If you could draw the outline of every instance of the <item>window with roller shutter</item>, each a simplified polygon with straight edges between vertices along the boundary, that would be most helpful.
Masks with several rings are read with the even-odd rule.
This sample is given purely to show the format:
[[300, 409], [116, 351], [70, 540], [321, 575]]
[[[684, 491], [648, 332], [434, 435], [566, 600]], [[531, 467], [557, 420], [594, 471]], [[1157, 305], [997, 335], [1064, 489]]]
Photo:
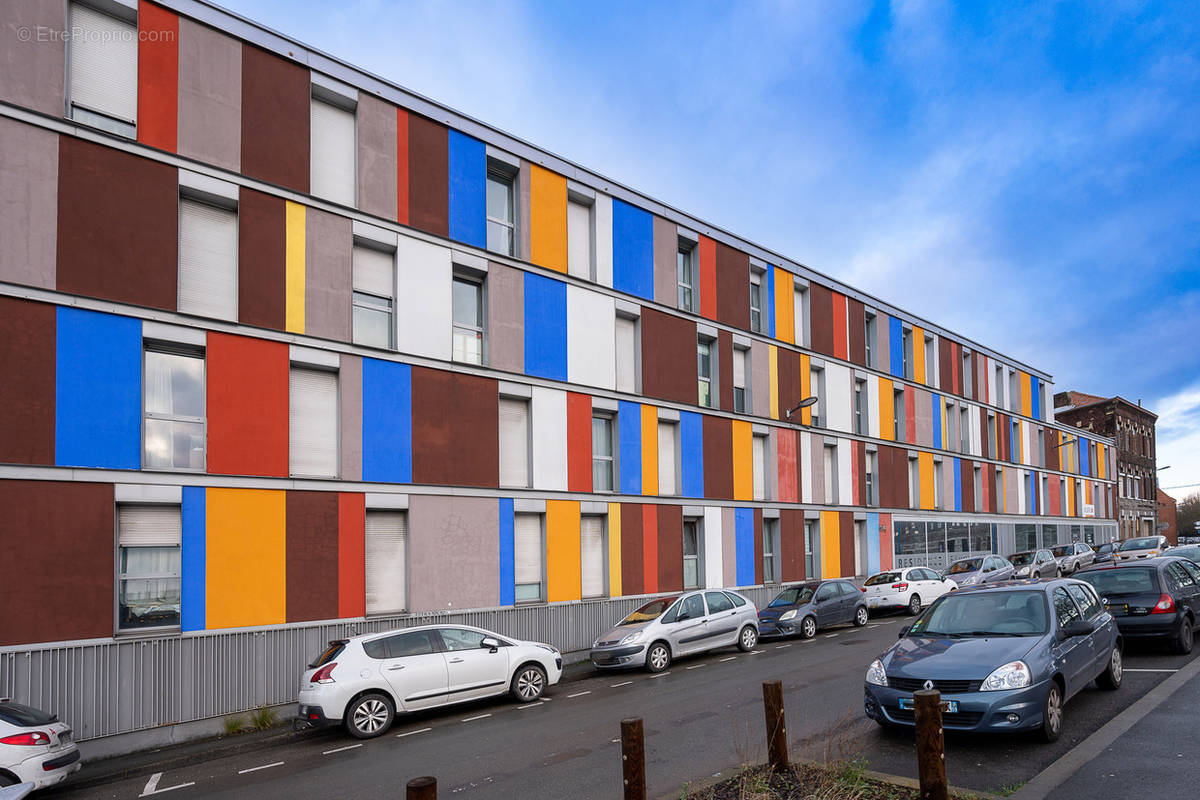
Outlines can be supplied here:
[[399, 613], [407, 610], [407, 513], [402, 511], [383, 511], [367, 510], [365, 517], [365, 608], [368, 615]]
[[178, 307], [181, 312], [201, 316], [236, 321], [238, 306], [238, 219], [236, 211], [181, 197], [179, 228], [179, 272]]
[[312, 194], [346, 206], [354, 206], [356, 202], [356, 141], [355, 112], [313, 97], [311, 101], [310, 110], [311, 161], [310, 182]]
[[135, 19], [121, 19], [82, 3], [72, 2], [69, 7], [69, 24], [71, 32], [68, 49], [68, 87], [71, 118], [78, 122], [131, 138], [136, 135], [137, 103], [138, 37]]
[[395, 253], [361, 245], [355, 245], [352, 254], [352, 336], [355, 344], [391, 349], [393, 340], [393, 305], [395, 274]]
[[766, 500], [767, 455], [767, 436], [755, 435], [752, 441], [753, 481], [753, 500]]
[[529, 401], [501, 397], [499, 404], [499, 426], [500, 486], [526, 488], [530, 486], [529, 451], [530, 447], [529, 428]]
[[601, 516], [586, 515], [581, 517], [580, 543], [581, 547], [581, 592], [583, 598], [603, 597], [606, 593], [605, 568], [605, 518]]
[[616, 319], [616, 387], [619, 392], [636, 393], [638, 385], [637, 376], [638, 359], [637, 354], [637, 320], [629, 317], [618, 315]]
[[543, 551], [542, 518], [540, 514], [519, 513], [514, 515], [515, 598], [518, 602], [538, 601], [543, 598], [542, 588], [543, 574]]
[[675, 423], [667, 422], [658, 422], [658, 494], [664, 496], [675, 495], [679, 493], [678, 480], [678, 427]]
[[290, 368], [289, 393], [289, 471], [292, 476], [334, 478], [338, 472], [338, 378], [336, 372], [301, 367], [294, 365]]
[[179, 626], [181, 605], [180, 574], [181, 515], [179, 506], [121, 505], [118, 509], [118, 629], [126, 630]]

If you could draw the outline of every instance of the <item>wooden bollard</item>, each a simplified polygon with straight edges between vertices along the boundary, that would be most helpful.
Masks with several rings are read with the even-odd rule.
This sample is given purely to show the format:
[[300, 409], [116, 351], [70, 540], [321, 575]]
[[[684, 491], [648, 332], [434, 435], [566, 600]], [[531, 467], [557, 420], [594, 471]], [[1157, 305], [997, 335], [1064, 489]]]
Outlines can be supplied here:
[[424, 776], [409, 780], [406, 787], [406, 800], [436, 800], [437, 796], [437, 783], [436, 778], [429, 776]]
[[762, 685], [768, 748], [768, 763], [771, 770], [776, 772], [784, 770], [788, 767], [786, 728], [781, 680], [764, 681]]
[[936, 690], [919, 690], [914, 692], [915, 710], [915, 733], [917, 752], [920, 793], [921, 800], [949, 800], [945, 766], [945, 756], [940, 693]]
[[628, 718], [621, 721], [621, 738], [624, 796], [625, 800], [646, 800], [645, 766], [643, 724], [641, 718]]

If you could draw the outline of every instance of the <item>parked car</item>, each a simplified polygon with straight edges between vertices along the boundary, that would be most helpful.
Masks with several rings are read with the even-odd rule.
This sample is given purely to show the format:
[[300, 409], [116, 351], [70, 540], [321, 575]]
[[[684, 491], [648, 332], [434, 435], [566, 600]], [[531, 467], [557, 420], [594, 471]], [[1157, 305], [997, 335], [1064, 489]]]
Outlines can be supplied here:
[[1077, 577], [1091, 585], [1103, 599], [1109, 611], [1114, 617], [1122, 635], [1125, 639], [1143, 638], [1167, 640], [1177, 653], [1191, 653], [1196, 622], [1200, 612], [1200, 567], [1189, 559], [1172, 556], [1166, 556], [1149, 560], [1124, 561], [1118, 564], [1093, 567], [1078, 573]]
[[868, 667], [865, 680], [865, 714], [883, 726], [914, 726], [913, 692], [921, 688], [939, 689], [944, 706], [943, 728], [987, 732], [1038, 730], [1046, 741], [1055, 741], [1062, 732], [1064, 703], [1095, 679], [1105, 689], [1118, 689], [1123, 675], [1121, 641], [1116, 625], [1089, 584], [1060, 578], [1041, 582], [1019, 582], [960, 590], [940, 598], [909, 627], [901, 629], [899, 641]]
[[1047, 549], [1038, 549], [1011, 554], [1007, 558], [1014, 568], [1013, 577], [1038, 579], [1061, 576], [1061, 571], [1051, 551]]
[[947, 571], [945, 575], [961, 587], [985, 583], [992, 583], [1007, 580], [1013, 577], [1015, 570], [1012, 564], [1002, 557], [994, 555], [963, 559], [953, 563]]
[[958, 584], [927, 567], [911, 567], [904, 569], [881, 572], [869, 577], [863, 585], [867, 606], [869, 610], [906, 608], [911, 615], [919, 614], [921, 608], [946, 593], [958, 588]]
[[1160, 535], [1125, 540], [1115, 552], [1115, 560], [1119, 562], [1156, 557], [1163, 554], [1169, 547], [1166, 537]]
[[759, 632], [757, 610], [754, 604], [736, 591], [709, 589], [652, 600], [630, 614], [594, 642], [590, 655], [593, 665], [600, 668], [645, 666], [649, 671], [657, 673], [666, 670], [674, 659], [724, 646], [735, 645], [742, 651], [752, 651], [758, 641]]
[[311, 728], [340, 723], [355, 738], [371, 738], [384, 734], [397, 713], [436, 707], [509, 693], [519, 702], [537, 701], [547, 686], [557, 683], [562, 671], [561, 653], [551, 645], [514, 639], [483, 629], [461, 625], [428, 625], [334, 640], [300, 676], [298, 724]]
[[45, 788], [59, 783], [81, 768], [79, 750], [73, 739], [73, 729], [53, 714], [0, 697], [0, 787], [14, 787], [29, 782], [36, 788]]
[[1171, 556], [1186, 558], [1196, 563], [1200, 563], [1200, 545], [1185, 545], [1169, 549]]
[[1096, 553], [1094, 563], [1098, 564], [1103, 563], [1112, 563], [1115, 559], [1115, 554], [1122, 542], [1118, 540], [1099, 544], [1094, 552]]
[[1051, 549], [1062, 575], [1068, 575], [1082, 568], [1093, 565], [1096, 559], [1096, 554], [1090, 546], [1081, 542], [1076, 542], [1058, 546]]
[[831, 579], [822, 581], [813, 581], [785, 588], [758, 615], [759, 628], [763, 636], [790, 636], [798, 633], [803, 639], [811, 639], [820, 629], [848, 622], [860, 627], [868, 621], [869, 612], [864, 592], [848, 579]]

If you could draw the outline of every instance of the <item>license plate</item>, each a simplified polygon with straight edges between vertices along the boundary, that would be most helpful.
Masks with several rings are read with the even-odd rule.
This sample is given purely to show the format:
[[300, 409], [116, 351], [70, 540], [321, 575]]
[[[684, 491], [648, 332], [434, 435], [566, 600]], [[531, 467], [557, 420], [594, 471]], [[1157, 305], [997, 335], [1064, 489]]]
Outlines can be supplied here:
[[72, 741], [72, 735], [71, 731], [61, 731], [58, 735], [60, 742], [64, 744]]
[[1129, 614], [1129, 608], [1128, 604], [1110, 604], [1105, 607], [1111, 613]]
[[[958, 713], [958, 701], [953, 701], [945, 700], [940, 703], [943, 713]], [[916, 710], [913, 698], [901, 698], [899, 701], [899, 708], [902, 710]]]

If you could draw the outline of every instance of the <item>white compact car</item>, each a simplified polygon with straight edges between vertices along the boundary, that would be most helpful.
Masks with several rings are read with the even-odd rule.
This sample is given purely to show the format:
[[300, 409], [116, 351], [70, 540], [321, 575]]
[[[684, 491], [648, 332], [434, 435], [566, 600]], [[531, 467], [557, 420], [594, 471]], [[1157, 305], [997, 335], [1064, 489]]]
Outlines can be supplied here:
[[519, 702], [537, 701], [546, 687], [559, 681], [562, 670], [561, 652], [550, 645], [507, 638], [487, 630], [461, 625], [426, 625], [333, 641], [302, 675], [299, 691], [298, 726], [313, 727], [342, 723], [350, 734], [358, 738], [373, 738], [387, 731], [396, 712], [420, 710], [509, 693]]
[[56, 716], [0, 697], [0, 788], [31, 782], [37, 789], [56, 785], [81, 767], [79, 750], [73, 739], [71, 726], [58, 720]]
[[928, 567], [911, 567], [902, 569], [883, 572], [873, 575], [866, 580], [863, 586], [868, 609], [877, 610], [907, 608], [910, 614], [915, 615], [920, 612], [921, 608], [946, 593], [956, 589], [957, 585], [953, 580], [941, 577], [938, 573]]

